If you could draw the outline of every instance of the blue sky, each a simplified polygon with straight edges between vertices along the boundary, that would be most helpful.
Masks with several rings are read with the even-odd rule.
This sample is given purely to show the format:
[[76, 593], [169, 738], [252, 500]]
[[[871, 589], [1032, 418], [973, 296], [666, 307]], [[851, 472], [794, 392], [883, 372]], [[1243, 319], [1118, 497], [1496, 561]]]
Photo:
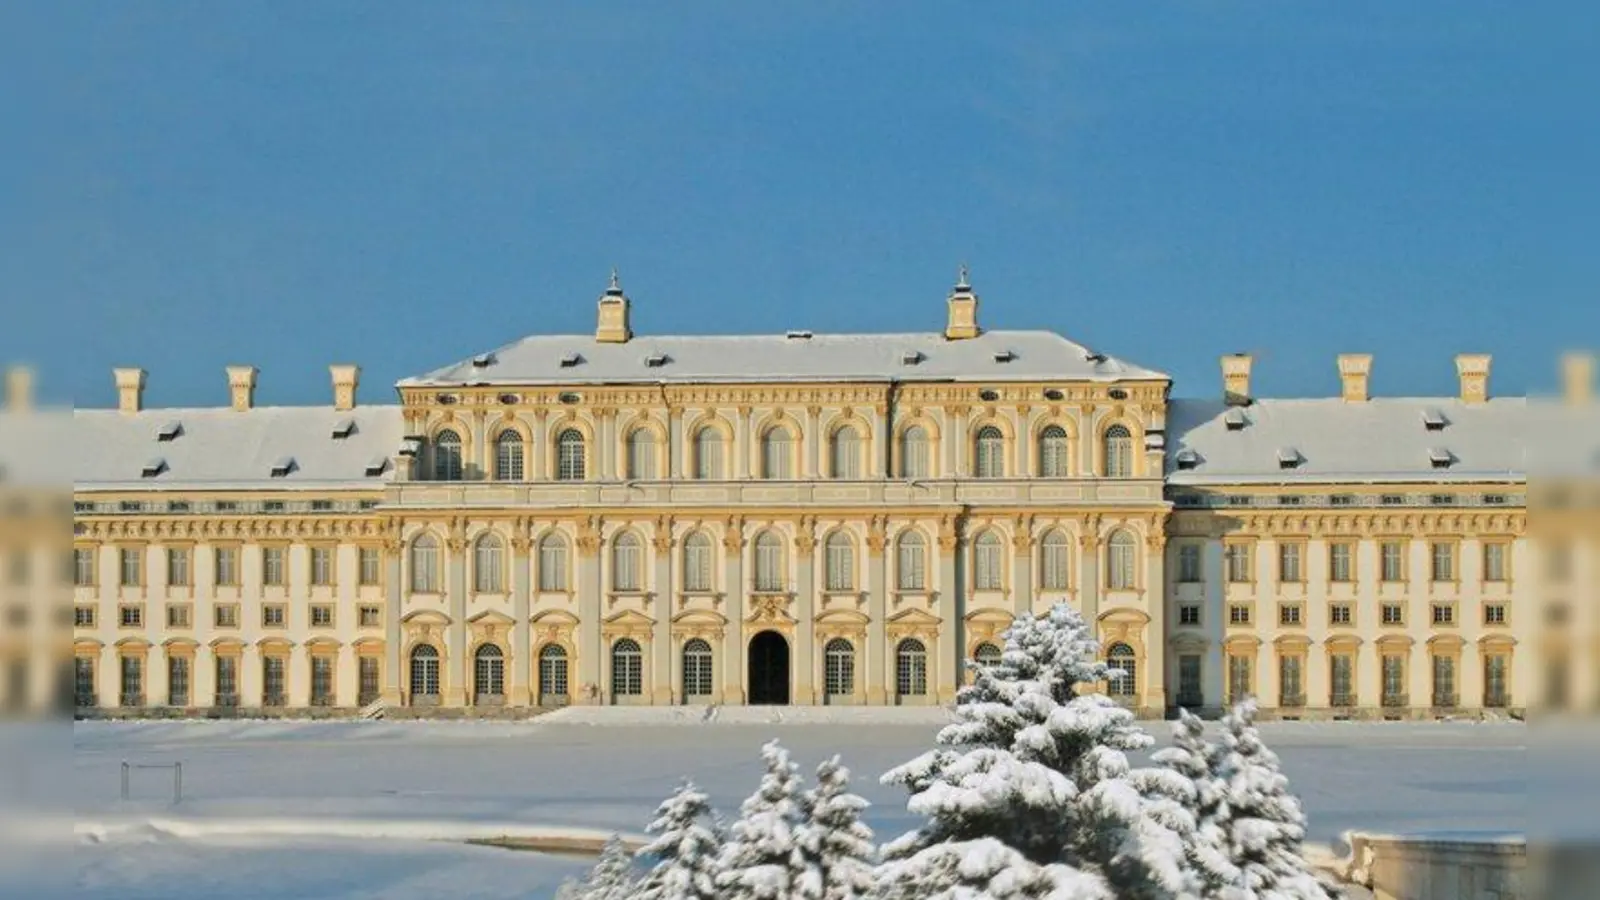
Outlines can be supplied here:
[[262, 369], [259, 403], [327, 403], [329, 362], [361, 363], [364, 400], [392, 399], [392, 382], [530, 333], [588, 332], [611, 266], [619, 266], [641, 333], [937, 330], [958, 263], [969, 262], [988, 328], [1045, 328], [1175, 376], [1179, 396], [1216, 394], [1218, 354], [1254, 351], [1261, 395], [1333, 394], [1336, 352], [1373, 352], [1375, 394], [1453, 393], [1455, 352], [1494, 352], [1497, 393], [1553, 388], [1560, 351], [1600, 345], [1600, 231], [1594, 14], [1577, 5], [1468, 2], [1442, 3], [834, 3], [9, 3], [0, 8], [0, 357], [36, 365], [41, 395], [88, 405], [113, 404], [112, 366], [147, 367], [152, 405], [225, 404], [224, 365], [249, 362]]

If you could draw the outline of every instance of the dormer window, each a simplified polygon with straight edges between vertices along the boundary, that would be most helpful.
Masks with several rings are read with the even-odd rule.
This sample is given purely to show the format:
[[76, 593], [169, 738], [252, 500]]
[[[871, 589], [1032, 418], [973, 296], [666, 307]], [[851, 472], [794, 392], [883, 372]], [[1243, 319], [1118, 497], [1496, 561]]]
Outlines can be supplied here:
[[157, 437], [158, 442], [170, 442], [183, 433], [181, 422], [172, 421], [163, 425], [158, 432]]
[[1226, 430], [1233, 431], [1238, 431], [1244, 429], [1248, 420], [1242, 409], [1236, 408], [1230, 408], [1224, 418]]
[[984, 389], [979, 392], [979, 398], [986, 402], [994, 402], [999, 400], [999, 393], [992, 389]]
[[141, 476], [145, 478], [154, 478], [164, 473], [168, 468], [164, 458], [157, 457], [149, 460], [141, 467]]
[[1163, 432], [1147, 432], [1144, 437], [1144, 446], [1147, 451], [1155, 451], [1164, 449], [1165, 445], [1165, 436]]
[[579, 354], [574, 352], [566, 354], [560, 358], [559, 364], [563, 368], [569, 368], [579, 366], [583, 361], [583, 357]]
[[366, 464], [364, 471], [365, 477], [380, 477], [386, 470], [390, 462], [385, 457], [375, 457]]
[[422, 439], [418, 437], [412, 436], [404, 439], [398, 451], [400, 455], [410, 457], [415, 457], [420, 455], [422, 447]]
[[920, 351], [910, 350], [902, 353], [900, 359], [902, 365], [911, 366], [917, 365], [924, 360], [924, 356]]
[[665, 354], [657, 353], [649, 355], [645, 359], [646, 366], [652, 368], [659, 368], [665, 365], [669, 362], [669, 357]]
[[1279, 448], [1277, 452], [1277, 460], [1280, 469], [1295, 469], [1303, 462], [1303, 458], [1297, 448], [1291, 446]]
[[496, 357], [491, 353], [486, 353], [475, 356], [472, 361], [473, 368], [486, 368], [496, 363]]
[[336, 440], [342, 440], [347, 438], [355, 432], [355, 421], [351, 418], [345, 418], [338, 421], [334, 426], [332, 432], [332, 438]]
[[1447, 448], [1439, 447], [1434, 447], [1429, 449], [1428, 454], [1431, 466], [1435, 469], [1447, 469], [1456, 461], [1454, 456]]
[[1108, 358], [1104, 353], [1092, 352], [1086, 352], [1085, 360], [1096, 365], [1105, 363]]
[[458, 403], [458, 398], [455, 394], [441, 393], [436, 395], [436, 402], [442, 405], [452, 405]]
[[994, 362], [1002, 364], [1012, 362], [1017, 358], [1017, 354], [1009, 348], [994, 352], [993, 356]]
[[812, 331], [806, 330], [790, 330], [786, 332], [786, 338], [790, 340], [809, 340], [814, 336]]
[[270, 476], [274, 478], [282, 478], [287, 476], [296, 469], [296, 465], [295, 460], [291, 457], [282, 457], [275, 461], [270, 468]]
[[1174, 458], [1179, 470], [1191, 470], [1197, 467], [1201, 461], [1198, 453], [1194, 449], [1187, 448], [1177, 451]]
[[1447, 426], [1448, 422], [1443, 412], [1436, 408], [1428, 408], [1423, 413], [1423, 420], [1426, 431], [1441, 431]]

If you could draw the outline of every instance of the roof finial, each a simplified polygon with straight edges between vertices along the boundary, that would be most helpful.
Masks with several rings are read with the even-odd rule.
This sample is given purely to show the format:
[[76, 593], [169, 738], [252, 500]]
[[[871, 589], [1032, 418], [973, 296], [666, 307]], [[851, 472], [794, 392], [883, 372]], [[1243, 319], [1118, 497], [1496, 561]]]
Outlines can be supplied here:
[[958, 272], [958, 281], [955, 287], [958, 290], [965, 290], [970, 289], [968, 265], [964, 262], [960, 264]]
[[622, 293], [619, 276], [617, 268], [614, 265], [611, 270], [608, 288], [608, 293], [614, 295]]

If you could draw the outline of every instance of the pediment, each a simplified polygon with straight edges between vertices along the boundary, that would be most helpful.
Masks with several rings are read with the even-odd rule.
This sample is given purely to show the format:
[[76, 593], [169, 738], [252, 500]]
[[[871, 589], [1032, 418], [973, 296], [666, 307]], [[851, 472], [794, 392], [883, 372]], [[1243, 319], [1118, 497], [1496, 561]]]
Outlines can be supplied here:
[[603, 620], [606, 626], [629, 628], [648, 627], [654, 625], [654, 620], [640, 612], [633, 610], [624, 610]]
[[691, 609], [681, 612], [671, 619], [674, 624], [707, 626], [720, 627], [725, 626], [728, 622], [727, 618], [715, 611]]
[[469, 618], [468, 622], [475, 625], [488, 626], [501, 626], [508, 627], [515, 623], [511, 617], [494, 610], [486, 610]]
[[887, 622], [893, 625], [905, 627], [932, 627], [942, 624], [942, 619], [923, 610], [915, 609], [907, 609], [888, 618]]
[[820, 625], [835, 624], [857, 626], [864, 626], [870, 622], [870, 617], [856, 610], [834, 609], [818, 614], [815, 618], [815, 622]]
[[305, 641], [305, 645], [308, 650], [336, 650], [342, 646], [341, 642], [333, 638], [324, 636], [320, 636], [309, 639]]
[[964, 620], [969, 623], [986, 623], [1009, 627], [1016, 617], [1010, 612], [1002, 609], [992, 608], [983, 608], [968, 613]]
[[565, 610], [556, 609], [554, 610], [546, 610], [535, 614], [530, 618], [532, 623], [547, 625], [558, 625], [576, 626], [580, 620], [573, 614]]
[[193, 639], [185, 637], [173, 637], [162, 642], [162, 646], [170, 650], [175, 649], [193, 649], [198, 647], [199, 643]]
[[405, 624], [438, 625], [442, 626], [450, 624], [451, 619], [443, 613], [435, 610], [424, 610], [414, 611], [402, 617], [401, 622]]

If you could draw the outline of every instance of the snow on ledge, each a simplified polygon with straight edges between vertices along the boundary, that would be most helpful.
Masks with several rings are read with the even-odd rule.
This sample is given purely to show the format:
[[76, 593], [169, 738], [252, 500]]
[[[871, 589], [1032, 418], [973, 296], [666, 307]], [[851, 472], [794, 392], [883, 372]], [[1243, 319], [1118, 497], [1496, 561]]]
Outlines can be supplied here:
[[942, 726], [955, 720], [951, 707], [932, 706], [879, 707], [875, 706], [678, 706], [672, 707], [572, 706], [543, 715], [531, 722], [536, 727], [569, 726], [711, 725], [803, 725], [838, 724], [924, 726]]
[[[504, 840], [534, 844], [541, 842], [556, 844], [603, 844], [614, 832], [592, 828], [534, 825], [527, 823], [459, 820], [295, 818], [197, 818], [151, 817], [137, 818], [80, 819], [73, 822], [73, 834], [80, 843], [144, 842], [155, 836], [191, 840], [248, 838], [264, 842], [285, 841], [308, 838], [344, 838], [366, 840], [479, 841]], [[633, 844], [645, 841], [645, 837], [623, 833], [623, 839]]]

